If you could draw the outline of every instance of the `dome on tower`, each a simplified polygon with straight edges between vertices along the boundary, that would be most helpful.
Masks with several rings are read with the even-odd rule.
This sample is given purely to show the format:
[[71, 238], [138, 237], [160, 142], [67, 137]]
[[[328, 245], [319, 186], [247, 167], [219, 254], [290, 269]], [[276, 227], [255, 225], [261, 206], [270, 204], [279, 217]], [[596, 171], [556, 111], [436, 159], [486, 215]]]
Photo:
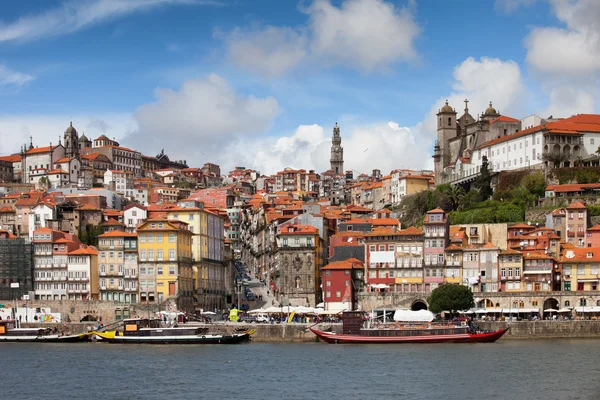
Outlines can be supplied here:
[[84, 133], [83, 133], [81, 137], [78, 139], [82, 142], [88, 142], [89, 140]]
[[70, 126], [66, 129], [65, 133], [77, 133], [76, 129], [73, 127], [72, 122], [70, 122]]
[[489, 107], [486, 109], [485, 114], [486, 115], [497, 115], [497, 111], [492, 107], [492, 102], [490, 101]]
[[445, 104], [441, 109], [440, 111], [441, 113], [454, 112], [453, 108], [448, 104], [448, 100], [446, 100]]

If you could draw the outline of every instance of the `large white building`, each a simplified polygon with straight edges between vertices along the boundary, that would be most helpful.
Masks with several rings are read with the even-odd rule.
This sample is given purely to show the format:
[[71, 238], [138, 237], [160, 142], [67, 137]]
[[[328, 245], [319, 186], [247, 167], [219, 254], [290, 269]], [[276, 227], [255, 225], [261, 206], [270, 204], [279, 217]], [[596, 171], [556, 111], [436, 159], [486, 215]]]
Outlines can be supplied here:
[[[496, 137], [472, 148], [466, 148], [462, 155], [456, 154], [456, 159], [446, 159], [449, 163], [443, 167], [442, 171], [436, 171], [436, 183], [458, 183], [473, 178], [478, 175], [484, 156], [487, 157], [489, 168], [494, 172], [535, 167], [541, 168], [546, 166], [568, 167], [578, 160], [585, 160], [595, 154], [600, 144], [600, 115], [592, 114], [580, 114], [567, 118], [561, 119], [543, 120], [536, 116], [530, 116], [520, 121], [520, 126], [527, 129], [515, 128], [515, 121], [507, 117], [498, 117], [500, 123], [505, 118], [504, 123], [508, 124], [516, 131], [512, 133], [500, 130], [492, 131]], [[435, 148], [438, 155], [435, 168], [441, 168], [441, 163], [444, 159], [439, 145]], [[491, 126], [495, 126], [495, 120], [491, 120]]]
[[129, 171], [113, 170], [107, 170], [104, 175], [104, 184], [110, 189], [115, 191], [115, 192], [128, 198], [133, 198], [134, 184], [133, 173]]

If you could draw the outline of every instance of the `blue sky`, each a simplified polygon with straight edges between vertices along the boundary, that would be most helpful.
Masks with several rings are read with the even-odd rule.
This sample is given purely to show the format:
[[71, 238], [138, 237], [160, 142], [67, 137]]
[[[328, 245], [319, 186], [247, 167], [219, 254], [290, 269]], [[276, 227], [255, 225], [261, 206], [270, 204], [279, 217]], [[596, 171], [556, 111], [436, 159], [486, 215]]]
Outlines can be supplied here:
[[[598, 10], [595, 1], [571, 0], [562, 3], [541, 0], [453, 1], [317, 0], [313, 1], [227, 0], [91, 0], [74, 2], [31, 0], [24, 2], [4, 2], [0, 7], [0, 153], [13, 153], [30, 134], [42, 145], [59, 137], [72, 117], [75, 127], [94, 137], [104, 132], [143, 152], [153, 154], [163, 149], [173, 157], [191, 159], [195, 165], [208, 161], [220, 163], [225, 169], [241, 164], [269, 173], [285, 167], [327, 169], [330, 129], [337, 120], [341, 124], [348, 168], [359, 170], [430, 167], [429, 155], [436, 130], [431, 119], [446, 97], [460, 111], [463, 97], [469, 97], [472, 115], [484, 110], [490, 100], [505, 114], [520, 118], [530, 114], [594, 112], [599, 48], [588, 44], [598, 26], [585, 18]], [[550, 67], [545, 57], [560, 49], [546, 48], [549, 40], [571, 50], [571, 57], [581, 57], [583, 70], [569, 72], [569, 63], [558, 61]], [[577, 41], [577, 35], [588, 37], [584, 44]], [[364, 153], [371, 146], [377, 154]]]

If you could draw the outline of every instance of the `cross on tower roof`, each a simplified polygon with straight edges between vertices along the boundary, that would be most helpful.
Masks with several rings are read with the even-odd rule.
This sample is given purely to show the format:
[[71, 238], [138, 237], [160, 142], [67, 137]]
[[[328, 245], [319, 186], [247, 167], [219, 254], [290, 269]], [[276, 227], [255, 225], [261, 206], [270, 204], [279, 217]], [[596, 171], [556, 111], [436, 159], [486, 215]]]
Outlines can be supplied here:
[[465, 106], [465, 112], [468, 112], [468, 101], [469, 103], [468, 99], [466, 99], [464, 100]]

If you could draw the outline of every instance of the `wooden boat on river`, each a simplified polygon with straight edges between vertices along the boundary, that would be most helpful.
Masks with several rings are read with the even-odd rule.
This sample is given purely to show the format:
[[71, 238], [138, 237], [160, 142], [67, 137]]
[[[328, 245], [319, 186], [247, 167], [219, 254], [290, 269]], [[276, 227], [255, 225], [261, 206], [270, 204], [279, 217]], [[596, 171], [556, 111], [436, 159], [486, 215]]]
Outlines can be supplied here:
[[88, 340], [87, 334], [66, 335], [62, 335], [57, 332], [49, 328], [17, 328], [17, 322], [13, 320], [0, 320], [0, 342], [30, 342], [53, 343], [79, 342]]
[[475, 324], [464, 321], [454, 322], [413, 322], [407, 323], [403, 322], [372, 324], [365, 320], [362, 312], [344, 312], [343, 319], [342, 333], [321, 331], [314, 326], [309, 329], [319, 338], [328, 343], [471, 343], [494, 342], [503, 336], [508, 330], [486, 331], [480, 330]]
[[124, 328], [122, 332], [116, 330], [104, 332], [91, 332], [108, 343], [151, 344], [235, 344], [248, 341], [253, 331], [245, 331], [229, 334], [213, 333], [209, 333], [209, 328], [201, 326], [184, 326], [162, 327], [160, 319], [137, 318], [133, 319], [127, 319], [123, 321]]

